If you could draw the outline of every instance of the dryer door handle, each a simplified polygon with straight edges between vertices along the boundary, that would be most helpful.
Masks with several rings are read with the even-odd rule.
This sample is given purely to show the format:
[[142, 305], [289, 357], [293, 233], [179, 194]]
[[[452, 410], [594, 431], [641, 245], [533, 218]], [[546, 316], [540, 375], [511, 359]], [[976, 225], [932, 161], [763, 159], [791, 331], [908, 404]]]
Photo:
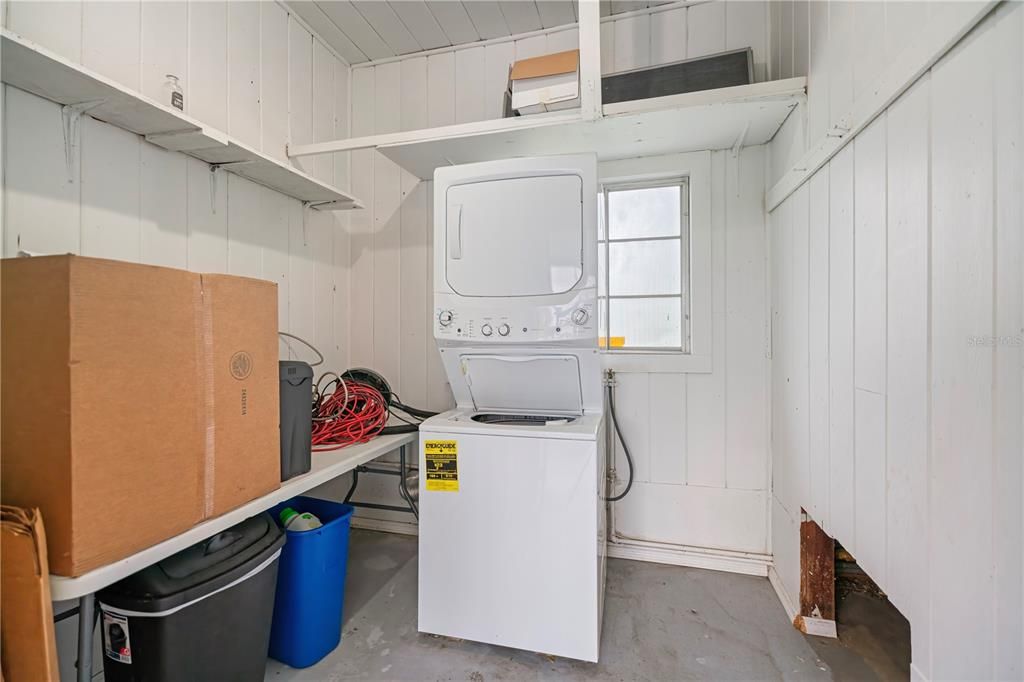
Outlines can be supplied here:
[[455, 204], [450, 206], [447, 216], [447, 236], [449, 259], [454, 260], [458, 260], [462, 259], [462, 222], [463, 204]]

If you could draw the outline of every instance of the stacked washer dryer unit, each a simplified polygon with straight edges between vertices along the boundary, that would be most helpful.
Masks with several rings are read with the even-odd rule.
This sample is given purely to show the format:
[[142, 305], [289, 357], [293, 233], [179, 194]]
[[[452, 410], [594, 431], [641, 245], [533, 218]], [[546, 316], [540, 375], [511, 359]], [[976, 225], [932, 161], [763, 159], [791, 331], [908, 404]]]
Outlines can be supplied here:
[[448, 167], [435, 171], [434, 248], [434, 333], [458, 407], [425, 421], [420, 428], [419, 631], [591, 661], [598, 660], [605, 577], [604, 430], [600, 358], [598, 353], [596, 156], [590, 154], [516, 159]]

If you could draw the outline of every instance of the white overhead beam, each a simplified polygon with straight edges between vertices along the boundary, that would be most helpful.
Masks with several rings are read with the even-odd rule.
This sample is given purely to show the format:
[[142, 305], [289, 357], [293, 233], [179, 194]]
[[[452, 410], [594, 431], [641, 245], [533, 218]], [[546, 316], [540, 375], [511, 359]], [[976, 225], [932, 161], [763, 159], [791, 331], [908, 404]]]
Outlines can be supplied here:
[[581, 114], [584, 120], [598, 120], [602, 115], [601, 55], [600, 38], [600, 6], [598, 0], [579, 0], [578, 12], [579, 18], [580, 79], [581, 97]]

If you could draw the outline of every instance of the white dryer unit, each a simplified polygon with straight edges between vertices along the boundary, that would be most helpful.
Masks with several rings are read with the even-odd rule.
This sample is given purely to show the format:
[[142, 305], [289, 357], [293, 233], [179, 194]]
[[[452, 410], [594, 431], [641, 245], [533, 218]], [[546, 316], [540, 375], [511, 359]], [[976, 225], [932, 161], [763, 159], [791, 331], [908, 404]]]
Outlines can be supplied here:
[[437, 169], [435, 174], [434, 259], [435, 337], [458, 408], [427, 420], [420, 426], [419, 630], [591, 661], [598, 659], [604, 587], [605, 541], [603, 421], [597, 311], [597, 241], [596, 158], [593, 154], [516, 159]]

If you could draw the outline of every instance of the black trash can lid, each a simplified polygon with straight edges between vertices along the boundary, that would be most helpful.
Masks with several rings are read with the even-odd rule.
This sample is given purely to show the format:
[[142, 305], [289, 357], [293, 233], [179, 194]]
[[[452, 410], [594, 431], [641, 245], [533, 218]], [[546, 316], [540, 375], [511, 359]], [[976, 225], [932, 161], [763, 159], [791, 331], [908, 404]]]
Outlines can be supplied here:
[[244, 576], [269, 559], [284, 543], [285, 535], [268, 513], [264, 512], [177, 553], [114, 584], [99, 593], [100, 602], [123, 609], [154, 612], [174, 607], [213, 592]]
[[312, 367], [307, 363], [300, 361], [279, 361], [279, 372], [280, 380], [292, 382], [296, 385], [305, 379], [311, 379], [314, 373]]

